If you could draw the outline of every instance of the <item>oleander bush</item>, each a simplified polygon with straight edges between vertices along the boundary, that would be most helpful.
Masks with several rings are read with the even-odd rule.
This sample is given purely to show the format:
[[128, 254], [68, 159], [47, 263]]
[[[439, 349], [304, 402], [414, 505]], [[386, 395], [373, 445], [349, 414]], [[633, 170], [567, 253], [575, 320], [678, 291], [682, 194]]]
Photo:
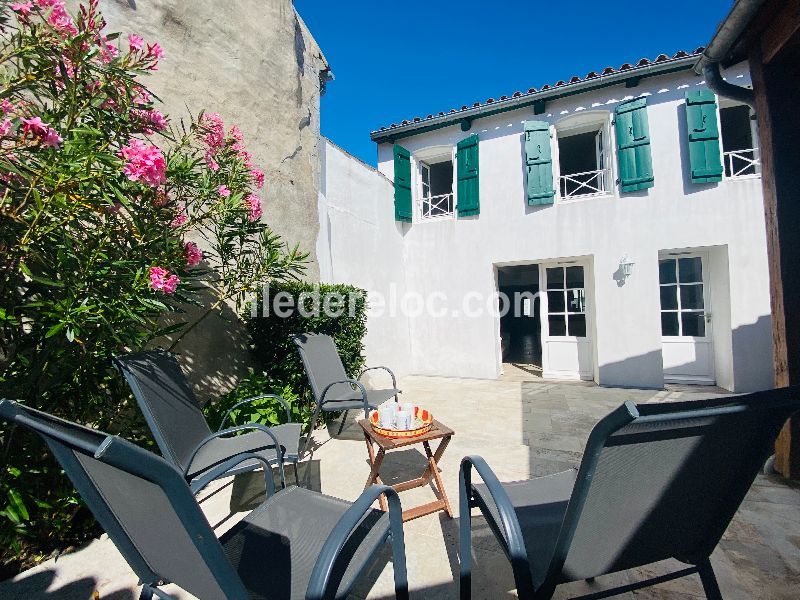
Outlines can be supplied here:
[[[291, 280], [303, 272], [305, 257], [297, 248], [288, 248], [264, 221], [257, 189], [264, 185], [264, 174], [253, 165], [238, 127], [226, 127], [220, 115], [206, 113], [175, 123], [163, 114], [142, 80], [161, 65], [164, 54], [158, 43], [106, 33], [97, 0], [91, 0], [71, 16], [62, 0], [0, 1], [0, 397], [10, 397], [62, 417], [143, 442], [146, 431], [124, 385], [109, 366], [112, 355], [143, 348], [168, 335], [173, 342], [227, 304], [241, 311], [249, 294], [266, 282]], [[40, 442], [0, 421], [0, 563], [28, 564], [49, 553], [79, 542], [98, 531], [69, 483]]]

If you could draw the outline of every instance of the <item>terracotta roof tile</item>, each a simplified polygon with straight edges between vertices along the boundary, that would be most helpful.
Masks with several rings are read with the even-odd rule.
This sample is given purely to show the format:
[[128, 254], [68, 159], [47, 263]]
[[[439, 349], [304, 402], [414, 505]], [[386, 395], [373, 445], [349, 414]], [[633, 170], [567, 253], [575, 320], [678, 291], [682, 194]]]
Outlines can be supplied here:
[[[449, 110], [449, 115], [487, 105], [519, 98], [529, 95], [579, 83], [587, 80], [611, 75], [672, 60], [677, 60], [699, 55], [706, 49], [701, 46], [690, 52], [681, 50], [671, 56], [661, 53], [652, 61], [644, 56], [634, 64], [626, 62], [617, 67], [607, 66], [601, 72], [591, 71], [584, 77], [572, 76], [568, 82], [561, 80], [552, 85], [546, 84], [539, 88], [531, 87], [526, 92], [516, 91], [510, 96], [501, 95], [497, 101], [494, 97], [486, 99], [485, 103], [475, 102], [470, 106], [464, 105], [459, 109], [453, 108]], [[397, 124], [393, 123], [388, 127], [381, 127], [379, 131], [384, 131], [412, 124], [412, 121], [406, 119]], [[433, 114], [429, 114], [424, 120], [430, 120], [436, 118]], [[414, 117], [413, 122], [417, 123], [423, 120], [419, 117]], [[437, 117], [446, 117], [445, 112], [439, 112]]]

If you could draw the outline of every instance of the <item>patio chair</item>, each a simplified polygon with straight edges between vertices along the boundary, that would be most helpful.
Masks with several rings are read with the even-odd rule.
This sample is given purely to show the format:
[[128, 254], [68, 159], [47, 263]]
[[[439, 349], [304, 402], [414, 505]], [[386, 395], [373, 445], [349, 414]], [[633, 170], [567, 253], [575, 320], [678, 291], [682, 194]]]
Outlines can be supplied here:
[[[305, 453], [318, 419], [320, 411], [329, 412], [339, 412], [344, 411], [337, 435], [341, 434], [349, 409], [364, 409], [365, 418], [369, 418], [369, 412], [391, 398], [398, 400], [398, 389], [395, 375], [388, 367], [382, 366], [370, 367], [363, 370], [356, 379], [348, 378], [333, 338], [327, 335], [311, 333], [305, 333], [291, 336], [298, 349], [315, 399], [315, 408], [308, 437], [301, 456]], [[382, 369], [388, 372], [392, 380], [392, 389], [367, 390], [360, 380], [365, 372]]]
[[[285, 461], [293, 463], [297, 482], [297, 464], [301, 425], [291, 422], [291, 413], [288, 403], [277, 395], [265, 394], [243, 400], [235, 404], [225, 415], [217, 432], [212, 432], [189, 385], [174, 355], [161, 349], [114, 357], [114, 363], [126, 379], [164, 458], [181, 470], [187, 481], [191, 482], [209, 471], [230, 458], [243, 452], [253, 452], [274, 465], [279, 463], [273, 439], [277, 438]], [[243, 405], [264, 398], [275, 398], [285, 409], [289, 423], [268, 427], [258, 424], [248, 424], [225, 428], [232, 411]], [[238, 464], [227, 473], [219, 473], [219, 478], [261, 468], [262, 461], [250, 460]], [[285, 476], [280, 462], [280, 481], [285, 484]], [[242, 435], [233, 435], [243, 431], [250, 431]]]
[[[180, 471], [168, 461], [121, 438], [90, 429], [4, 399], [0, 401], [0, 417], [35, 431], [43, 438], [104, 530], [143, 584], [140, 600], [170, 597], [159, 587], [171, 582], [202, 600], [238, 600], [261, 598], [320, 600], [345, 597], [388, 540], [392, 546], [396, 597], [408, 598], [401, 505], [397, 494], [387, 486], [370, 486], [353, 504], [293, 485], [276, 492], [272, 477], [265, 477], [269, 498], [218, 539]], [[265, 459], [260, 455], [246, 453], [231, 458], [217, 469], [221, 470], [241, 461]], [[388, 513], [370, 507], [382, 493], [389, 499]]]
[[[580, 597], [585, 599], [606, 597], [698, 573], [707, 598], [722, 599], [709, 558], [773, 448], [774, 440], [788, 417], [800, 409], [800, 387], [699, 401], [635, 405], [628, 401], [597, 423], [589, 437], [579, 469], [524, 481], [502, 484], [480, 456], [470, 456], [463, 459], [460, 474], [460, 519], [461, 599], [471, 598], [471, 508], [478, 508], [509, 558], [520, 598], [551, 599], [558, 584], [595, 577], [674, 558], [690, 567], [646, 580]], [[471, 483], [472, 468], [483, 479], [483, 484]]]

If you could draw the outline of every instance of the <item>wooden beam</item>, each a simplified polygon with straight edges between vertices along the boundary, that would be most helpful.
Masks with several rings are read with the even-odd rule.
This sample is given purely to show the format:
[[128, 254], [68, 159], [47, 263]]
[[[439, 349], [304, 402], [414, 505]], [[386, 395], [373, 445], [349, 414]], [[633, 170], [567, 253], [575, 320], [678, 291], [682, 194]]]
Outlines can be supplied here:
[[769, 64], [800, 28], [800, 0], [788, 0], [782, 7], [775, 17], [771, 19], [769, 24], [764, 31], [760, 38], [761, 52], [761, 57], [763, 64]]

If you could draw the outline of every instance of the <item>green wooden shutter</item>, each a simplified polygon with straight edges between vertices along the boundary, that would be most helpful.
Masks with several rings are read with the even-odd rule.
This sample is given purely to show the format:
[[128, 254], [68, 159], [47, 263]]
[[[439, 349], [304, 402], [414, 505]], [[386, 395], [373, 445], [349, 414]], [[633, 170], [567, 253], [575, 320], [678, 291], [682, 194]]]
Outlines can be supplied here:
[[478, 135], [472, 135], [457, 144], [457, 207], [459, 217], [476, 215], [480, 214], [479, 197], [479, 168]]
[[619, 179], [622, 192], [630, 192], [653, 187], [654, 183], [646, 102], [646, 98], [638, 98], [620, 104], [616, 107], [615, 115], [619, 171]]
[[526, 121], [524, 125], [525, 139], [525, 154], [527, 177], [527, 200], [529, 205], [553, 204], [555, 193], [553, 183], [552, 161], [549, 123], [541, 121]]
[[397, 221], [412, 222], [411, 168], [410, 152], [406, 149], [399, 145], [394, 144], [394, 176], [395, 198], [395, 217]]
[[686, 111], [691, 179], [692, 183], [711, 183], [721, 181], [723, 170], [720, 152], [716, 97], [714, 93], [709, 90], [686, 91]]

